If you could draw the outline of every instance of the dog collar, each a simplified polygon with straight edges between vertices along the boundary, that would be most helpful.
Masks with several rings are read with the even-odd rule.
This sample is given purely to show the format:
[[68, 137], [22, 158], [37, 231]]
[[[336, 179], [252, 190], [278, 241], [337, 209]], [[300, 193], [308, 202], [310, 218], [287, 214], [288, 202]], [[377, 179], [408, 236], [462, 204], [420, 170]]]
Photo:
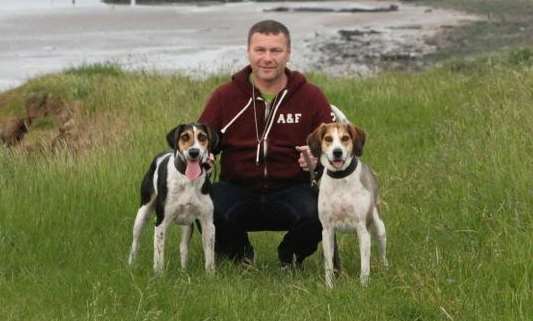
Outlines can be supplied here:
[[331, 177], [336, 179], [340, 179], [348, 176], [354, 172], [357, 166], [358, 162], [356, 157], [353, 157], [352, 161], [346, 169], [341, 171], [333, 171], [327, 170], [327, 175]]

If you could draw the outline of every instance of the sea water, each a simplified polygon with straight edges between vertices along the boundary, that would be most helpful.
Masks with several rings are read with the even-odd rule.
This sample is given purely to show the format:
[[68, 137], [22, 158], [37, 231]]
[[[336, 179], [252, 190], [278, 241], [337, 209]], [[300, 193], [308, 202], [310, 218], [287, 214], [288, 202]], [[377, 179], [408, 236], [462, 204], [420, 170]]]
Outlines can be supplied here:
[[106, 5], [99, 0], [0, 0], [0, 12], [8, 12], [29, 10], [42, 9], [47, 9], [66, 8], [75, 6], [78, 7], [88, 7], [101, 6]]

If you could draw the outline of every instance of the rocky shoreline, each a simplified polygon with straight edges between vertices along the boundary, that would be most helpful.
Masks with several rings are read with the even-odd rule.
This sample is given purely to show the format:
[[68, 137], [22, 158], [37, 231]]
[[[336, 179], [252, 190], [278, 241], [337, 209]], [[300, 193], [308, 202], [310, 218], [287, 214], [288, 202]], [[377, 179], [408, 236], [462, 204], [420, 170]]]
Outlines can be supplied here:
[[[365, 77], [383, 71], [419, 71], [434, 65], [434, 60], [430, 58], [440, 50], [446, 47], [448, 35], [458, 25], [450, 25], [444, 19], [441, 23], [437, 18], [433, 23], [406, 23], [402, 22], [379, 25], [368, 24], [355, 28], [342, 28], [335, 32], [315, 33], [313, 38], [306, 39], [306, 44], [309, 50], [305, 56], [309, 63], [311, 69], [332, 75], [345, 76], [358, 76]], [[473, 16], [468, 19], [461, 19], [459, 23], [469, 23], [476, 20]], [[428, 16], [434, 16], [433, 9], [428, 8], [423, 11]], [[392, 7], [390, 11], [397, 11], [399, 7]]]
[[[308, 46], [314, 54], [309, 56], [312, 68], [318, 71], [336, 75], [352, 75], [365, 76], [382, 71], [395, 70], [418, 71], [430, 65], [429, 61], [425, 57], [437, 51], [436, 38], [427, 38], [421, 37], [415, 32], [409, 32], [409, 28], [403, 29], [401, 33], [394, 29], [369, 29], [341, 29], [334, 35], [323, 35], [317, 34], [315, 39], [308, 41]], [[414, 30], [420, 28], [413, 25]]]

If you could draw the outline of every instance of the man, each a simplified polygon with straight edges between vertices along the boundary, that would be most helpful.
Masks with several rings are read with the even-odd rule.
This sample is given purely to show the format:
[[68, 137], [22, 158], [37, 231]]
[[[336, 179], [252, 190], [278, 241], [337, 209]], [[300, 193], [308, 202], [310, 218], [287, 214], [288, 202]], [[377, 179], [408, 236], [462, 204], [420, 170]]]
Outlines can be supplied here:
[[221, 167], [220, 182], [213, 185], [212, 196], [215, 208], [216, 254], [245, 263], [254, 263], [255, 253], [247, 235], [247, 231], [288, 231], [278, 247], [278, 256], [283, 268], [302, 264], [304, 259], [315, 251], [321, 239], [321, 225], [318, 219], [316, 194], [311, 189], [302, 152], [308, 153], [306, 138], [319, 124], [332, 122], [331, 109], [327, 100], [319, 88], [307, 82], [303, 75], [286, 67], [291, 52], [289, 31], [283, 24], [272, 20], [265, 20], [256, 24], [249, 29], [247, 53], [250, 65], [232, 76], [232, 80], [216, 89], [209, 99], [199, 120], [221, 132]]

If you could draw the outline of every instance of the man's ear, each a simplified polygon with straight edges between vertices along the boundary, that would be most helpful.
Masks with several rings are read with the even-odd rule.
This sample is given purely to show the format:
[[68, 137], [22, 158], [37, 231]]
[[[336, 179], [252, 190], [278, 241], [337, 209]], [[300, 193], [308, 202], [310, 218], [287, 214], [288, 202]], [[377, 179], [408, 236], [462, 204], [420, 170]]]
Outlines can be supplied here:
[[167, 133], [166, 137], [168, 145], [174, 150], [178, 149], [177, 148], [177, 143], [179, 136], [183, 130], [185, 126], [185, 125], [182, 124], [172, 129]]
[[323, 122], [319, 127], [315, 129], [312, 133], [308, 135], [307, 140], [307, 144], [309, 147], [312, 155], [318, 158], [320, 157], [322, 152], [321, 150], [322, 140], [326, 127], [326, 126]]
[[363, 152], [363, 148], [366, 140], [366, 133], [361, 129], [355, 126], [350, 124], [346, 124], [347, 128], [347, 129], [352, 137], [353, 147], [354, 154], [358, 157], [362, 156]]

